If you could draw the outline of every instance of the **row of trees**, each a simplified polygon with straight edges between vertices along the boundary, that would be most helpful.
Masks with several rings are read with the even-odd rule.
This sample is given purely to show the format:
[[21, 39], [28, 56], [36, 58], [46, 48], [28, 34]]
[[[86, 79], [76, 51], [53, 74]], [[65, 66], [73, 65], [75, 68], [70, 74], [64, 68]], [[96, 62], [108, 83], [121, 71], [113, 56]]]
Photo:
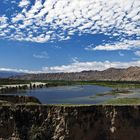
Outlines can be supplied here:
[[3, 87], [0, 89], [0, 93], [6, 93], [17, 92], [23, 90], [31, 89], [40, 88], [47, 87], [47, 83], [46, 85], [40, 84], [38, 85], [29, 83], [31, 84], [27, 85], [22, 85], [12, 86], [14, 87], [11, 86], [7, 87], [9, 86]]

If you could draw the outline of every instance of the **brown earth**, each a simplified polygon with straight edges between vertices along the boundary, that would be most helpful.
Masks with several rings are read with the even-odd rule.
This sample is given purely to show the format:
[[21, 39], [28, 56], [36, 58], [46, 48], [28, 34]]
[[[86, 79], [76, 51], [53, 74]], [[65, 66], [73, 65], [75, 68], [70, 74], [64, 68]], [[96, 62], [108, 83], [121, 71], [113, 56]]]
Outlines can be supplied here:
[[13, 77], [12, 79], [30, 80], [59, 80], [76, 81], [87, 81], [91, 80], [102, 81], [140, 81], [140, 67], [130, 67], [126, 69], [122, 69], [110, 68], [106, 70], [102, 71], [85, 71], [74, 73], [49, 73], [31, 74], [27, 74], [23, 76], [21, 76]]
[[0, 139], [3, 140], [62, 140], [139, 140], [140, 136], [140, 106], [134, 106], [130, 105], [126, 106], [96, 105], [92, 106], [63, 106], [29, 105], [18, 105], [16, 106], [0, 106]]

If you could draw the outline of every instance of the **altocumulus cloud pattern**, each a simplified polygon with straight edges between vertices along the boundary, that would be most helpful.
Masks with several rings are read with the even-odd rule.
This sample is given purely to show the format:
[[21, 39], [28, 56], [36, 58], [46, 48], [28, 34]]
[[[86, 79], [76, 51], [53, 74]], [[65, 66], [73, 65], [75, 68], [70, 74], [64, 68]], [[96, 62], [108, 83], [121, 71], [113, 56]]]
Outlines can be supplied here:
[[[0, 40], [3, 40], [7, 42], [16, 42], [16, 47], [20, 41], [21, 44], [27, 43], [32, 46], [32, 50], [28, 47], [30, 52], [33, 52], [32, 57], [38, 62], [34, 67], [38, 67], [39, 63], [42, 67], [40, 72], [76, 72], [84, 70], [103, 70], [112, 67], [121, 68], [125, 68], [131, 66], [140, 66], [140, 0], [0, 0]], [[13, 71], [34, 72], [38, 71], [32, 71], [20, 69], [0, 68], [2, 70]], [[54, 45], [58, 45], [55, 51], [51, 51], [48, 44]], [[71, 54], [70, 59], [75, 60], [70, 64], [67, 60], [63, 60], [64, 57], [69, 57]], [[44, 49], [41, 48], [39, 53], [33, 45], [43, 46]], [[28, 56], [27, 60], [31, 62], [30, 63], [34, 62], [31, 57]], [[14, 52], [15, 48], [9, 48]], [[75, 44], [75, 39], [77, 43], [79, 38], [79, 43]], [[89, 37], [90, 41], [88, 43], [87, 38]], [[71, 49], [67, 47], [67, 45], [71, 46]], [[71, 51], [67, 51], [65, 48], [69, 49]], [[26, 61], [21, 58], [22, 62]], [[91, 56], [92, 52], [94, 54]], [[60, 55], [57, 57], [58, 53]], [[18, 66], [18, 62], [16, 61], [16, 62]], [[6, 61], [9, 62], [9, 59]], [[23, 66], [27, 66], [26, 64]]]
[[[102, 33], [109, 36], [119, 36], [120, 41], [118, 47], [119, 46], [125, 49], [129, 49], [129, 45], [136, 47], [140, 45], [139, 41], [140, 35], [140, 0], [110, 0], [112, 1], [104, 0], [37, 0], [33, 1], [25, 0], [3, 0], [1, 7], [5, 6], [6, 4], [11, 3], [9, 7], [4, 11], [0, 13], [0, 38], [3, 38], [13, 40], [28, 41], [44, 43], [45, 42], [57, 40], [61, 41], [62, 40], [67, 40], [71, 38], [75, 34], [81, 35], [85, 33], [92, 34], [98, 34]], [[114, 46], [117, 44], [107, 44], [103, 46], [96, 46], [96, 48], [85, 48], [91, 50], [114, 50]], [[115, 47], [119, 50], [120, 48]]]

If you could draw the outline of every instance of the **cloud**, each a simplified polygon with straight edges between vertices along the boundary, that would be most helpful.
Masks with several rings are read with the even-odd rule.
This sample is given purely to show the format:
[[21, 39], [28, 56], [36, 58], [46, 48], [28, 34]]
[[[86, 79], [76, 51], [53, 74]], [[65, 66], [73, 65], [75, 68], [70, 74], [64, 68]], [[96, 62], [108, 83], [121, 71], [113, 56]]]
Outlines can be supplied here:
[[[20, 0], [18, 7], [14, 6], [15, 10], [11, 12], [11, 16], [5, 18], [8, 18], [8, 22], [1, 26], [2, 30], [5, 31], [9, 30], [10, 33], [4, 35], [0, 34], [0, 37], [14, 40], [38, 42], [42, 43], [55, 40], [59, 40], [58, 41], [70, 39], [75, 34], [81, 35], [86, 33], [94, 35], [95, 34], [103, 34], [114, 37], [118, 36], [119, 39], [126, 39], [131, 36], [136, 36], [136, 37], [140, 36], [140, 27], [139, 29], [140, 14], [139, 10], [140, 4], [140, 0], [110, 0], [112, 1], [104, 0], [45, 0], [47, 1], [39, 0], [35, 0], [34, 4], [28, 0]], [[121, 46], [128, 48], [124, 44], [119, 44], [121, 50]], [[112, 46], [107, 45], [109, 49], [109, 46], [112, 50]], [[98, 49], [103, 48], [98, 46], [97, 50]], [[118, 49], [116, 45], [115, 47]], [[5, 13], [6, 16], [6, 10]]]
[[52, 47], [57, 49], [61, 49], [63, 47], [56, 45], [52, 46]]
[[25, 16], [21, 14], [17, 14], [16, 17], [12, 18], [12, 22], [15, 23], [19, 21], [24, 19], [25, 17]]
[[120, 57], [121, 56], [123, 56], [125, 55], [121, 52], [119, 52]]
[[77, 57], [73, 57], [72, 60], [72, 62], [76, 63], [79, 62], [79, 58]]
[[22, 69], [18, 69], [8, 68], [0, 68], [0, 71], [12, 72], [23, 73], [41, 73], [43, 71], [35, 71]]
[[133, 48], [139, 48], [140, 46], [140, 40], [125, 40], [122, 42], [118, 42], [111, 44], [99, 45], [95, 47], [92, 47], [90, 44], [89, 46], [84, 49], [90, 51], [101, 50], [111, 51], [120, 50], [131, 50]]
[[48, 59], [49, 58], [48, 53], [44, 51], [44, 52], [39, 53], [37, 54], [33, 54], [34, 59], [35, 58], [44, 59]]
[[127, 68], [131, 66], [138, 66], [139, 68], [140, 64], [140, 62], [138, 59], [137, 61], [125, 62], [114, 62], [106, 61], [102, 62], [100, 61], [86, 62], [82, 62], [76, 61], [68, 65], [55, 66], [49, 67], [43, 67], [42, 70], [38, 71], [32, 70], [20, 69], [4, 68], [0, 68], [0, 71], [16, 72], [23, 73], [52, 73], [67, 72], [65, 73], [73, 72], [77, 72], [93, 70], [97, 70], [101, 71], [109, 68]]
[[6, 23], [8, 18], [4, 15], [0, 17], [0, 24], [5, 24]]
[[31, 3], [30, 2], [29, 0], [21, 0], [20, 4], [19, 2], [19, 7], [23, 7], [22, 8], [27, 6]]
[[46, 72], [44, 71], [53, 73], [60, 72], [80, 72], [85, 70], [89, 71], [87, 70], [101, 70], [99, 71], [104, 70], [112, 67], [115, 68], [127, 68], [131, 66], [140, 66], [140, 61], [123, 62], [112, 62], [108, 61], [100, 62], [101, 61], [97, 62], [99, 61], [87, 62], [77, 62], [79, 61], [75, 62], [69, 65], [56, 66], [50, 67], [45, 67], [44, 66], [43, 71]]
[[134, 52], [135, 55], [140, 57], [140, 51], [135, 51], [137, 52]]

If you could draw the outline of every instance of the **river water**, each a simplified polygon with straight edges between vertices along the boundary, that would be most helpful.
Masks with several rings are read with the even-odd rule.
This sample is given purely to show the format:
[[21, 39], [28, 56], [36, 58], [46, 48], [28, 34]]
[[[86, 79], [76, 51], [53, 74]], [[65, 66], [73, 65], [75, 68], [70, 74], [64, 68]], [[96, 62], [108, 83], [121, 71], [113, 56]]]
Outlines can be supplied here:
[[[118, 94], [114, 95], [110, 94], [104, 94], [112, 91], [112, 88], [108, 87], [93, 85], [76, 85], [74, 86], [63, 86], [44, 88], [38, 88], [30, 90], [26, 90], [21, 92], [15, 93], [10, 93], [11, 96], [11, 94], [15, 95], [32, 96], [38, 99], [43, 104], [102, 104], [107, 101], [111, 99], [124, 98], [140, 98], [140, 89], [133, 89], [129, 90], [132, 92], [125, 94]], [[101, 96], [102, 95], [104, 96]]]
[[[94, 98], [94, 97], [96, 94], [108, 92], [112, 90], [111, 88], [107, 87], [92, 85], [86, 85], [80, 86], [82, 85], [78, 85], [74, 86], [65, 86], [53, 87], [38, 89], [28, 90], [24, 92], [18, 94], [22, 95], [32, 96], [37, 98], [42, 102], [40, 103], [47, 104], [96, 104], [101, 103], [105, 101], [110, 99], [112, 97], [110, 96], [106, 97]], [[19, 93], [15, 93], [17, 94]]]

